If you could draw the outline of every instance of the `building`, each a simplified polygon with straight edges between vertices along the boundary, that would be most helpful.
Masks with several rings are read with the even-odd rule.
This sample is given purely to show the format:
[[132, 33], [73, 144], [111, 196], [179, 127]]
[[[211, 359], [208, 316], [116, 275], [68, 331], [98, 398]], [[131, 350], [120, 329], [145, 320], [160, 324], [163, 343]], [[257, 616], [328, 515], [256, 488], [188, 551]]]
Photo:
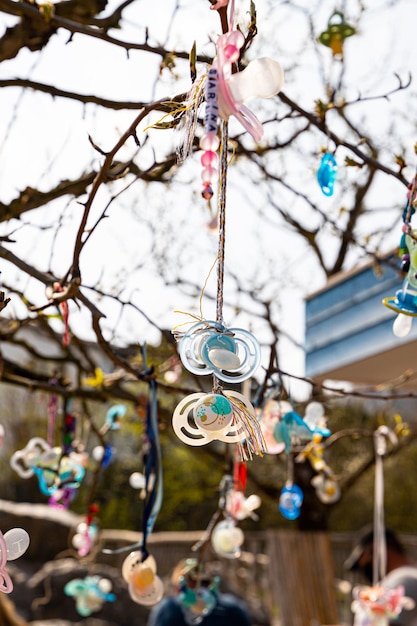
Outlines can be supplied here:
[[376, 386], [380, 389], [417, 390], [417, 321], [413, 323], [409, 335], [401, 338], [394, 335], [392, 326], [397, 314], [382, 304], [384, 297], [394, 296], [403, 283], [403, 275], [399, 270], [399, 259], [392, 253], [377, 263], [371, 261], [335, 276], [323, 288], [306, 297], [305, 363], [307, 376], [319, 382], [326, 380], [351, 382], [356, 386]]

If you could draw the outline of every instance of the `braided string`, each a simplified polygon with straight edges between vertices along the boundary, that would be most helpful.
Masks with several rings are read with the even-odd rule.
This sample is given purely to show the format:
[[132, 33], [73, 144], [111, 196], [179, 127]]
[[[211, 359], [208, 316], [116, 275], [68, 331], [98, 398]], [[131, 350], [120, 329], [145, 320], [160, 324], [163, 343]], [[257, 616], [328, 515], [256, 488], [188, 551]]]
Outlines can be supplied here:
[[[228, 125], [228, 121], [222, 121], [220, 127], [222, 140], [220, 150], [219, 185], [218, 188], [218, 219], [219, 233], [217, 263], [217, 284], [216, 307], [216, 322], [223, 327], [223, 301], [224, 279], [225, 249], [225, 229], [226, 207], [227, 166]], [[213, 374], [213, 393], [221, 392], [222, 388], [217, 377]]]
[[222, 139], [220, 157], [220, 164], [218, 198], [219, 232], [218, 253], [217, 280], [216, 315], [216, 321], [223, 326], [223, 298], [224, 276], [225, 248], [225, 228], [226, 206], [227, 165], [228, 124], [228, 121], [222, 121], [221, 128]]

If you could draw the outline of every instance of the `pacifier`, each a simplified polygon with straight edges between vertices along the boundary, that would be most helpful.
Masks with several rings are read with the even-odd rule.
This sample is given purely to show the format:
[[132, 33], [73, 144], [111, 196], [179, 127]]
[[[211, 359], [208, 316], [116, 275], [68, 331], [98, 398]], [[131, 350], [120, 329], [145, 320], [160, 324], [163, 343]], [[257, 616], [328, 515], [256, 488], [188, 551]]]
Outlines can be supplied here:
[[108, 467], [111, 461], [113, 454], [113, 447], [109, 444], [105, 444], [105, 446], [98, 445], [93, 448], [92, 452], [92, 456], [95, 461], [101, 465], [102, 469], [104, 469]]
[[199, 322], [191, 327], [187, 333], [179, 341], [179, 354], [184, 367], [193, 373], [199, 375], [213, 374], [222, 381], [236, 383], [246, 380], [255, 372], [260, 363], [261, 355], [259, 343], [253, 335], [247, 331], [237, 328], [228, 329], [216, 322], [210, 321], [206, 322]]
[[190, 446], [199, 446], [204, 445], [214, 440], [218, 440], [228, 443], [237, 443], [245, 439], [246, 434], [243, 426], [236, 415], [229, 399], [239, 403], [249, 412], [253, 414], [254, 410], [250, 402], [241, 394], [235, 391], [225, 390], [223, 395], [214, 393], [208, 394], [201, 392], [192, 394], [184, 398], [175, 409], [172, 419], [173, 430], [179, 439]]
[[35, 437], [30, 439], [25, 448], [15, 451], [10, 460], [10, 466], [23, 478], [30, 478], [34, 473], [33, 467], [37, 464], [42, 454], [51, 452], [51, 447], [42, 437]]
[[226, 510], [231, 517], [239, 521], [249, 517], [256, 518], [254, 511], [261, 506], [261, 499], [257, 494], [253, 494], [247, 497], [245, 495], [242, 491], [236, 490], [229, 490], [226, 495]]
[[15, 560], [24, 554], [29, 546], [30, 540], [28, 533], [23, 528], [13, 528], [3, 534], [0, 530], [0, 591], [4, 593], [11, 593], [13, 590], [13, 583], [10, 576], [5, 568], [7, 561]]
[[83, 579], [74, 579], [68, 582], [64, 588], [64, 594], [75, 598], [77, 612], [84, 617], [88, 617], [93, 613], [101, 610], [104, 602], [115, 602], [116, 596], [111, 592], [112, 584], [109, 579], [96, 576], [87, 576]]
[[404, 337], [408, 335], [412, 326], [412, 318], [417, 316], [417, 244], [416, 240], [417, 234], [417, 229], [406, 231], [405, 238], [405, 246], [408, 252], [409, 268], [401, 289], [398, 289], [394, 297], [388, 297], [383, 299], [383, 304], [390, 309], [396, 312], [398, 315], [393, 324], [393, 331], [396, 336], [400, 337]]
[[333, 154], [327, 151], [322, 157], [320, 166], [317, 172], [317, 177], [321, 190], [325, 196], [329, 196], [333, 195], [334, 189], [334, 185], [336, 178], [338, 169], [336, 160]]
[[289, 483], [282, 489], [279, 500], [279, 511], [287, 520], [293, 520], [299, 517], [301, 507], [303, 500], [303, 493], [300, 487], [291, 483]]
[[134, 602], [146, 606], [151, 606], [157, 603], [163, 598], [164, 588], [162, 581], [156, 574], [157, 567], [154, 557], [150, 555], [144, 561], [142, 551], [133, 551], [124, 561], [122, 567], [122, 577], [127, 582], [130, 596]]
[[196, 589], [191, 589], [187, 587], [185, 577], [180, 578], [180, 592], [178, 596], [185, 621], [189, 626], [200, 624], [206, 616], [210, 614], [216, 605], [217, 589], [218, 582], [215, 578], [214, 584], [209, 587], [200, 586]]
[[318, 432], [322, 437], [326, 437], [330, 436], [331, 432], [327, 427], [327, 419], [324, 408], [322, 404], [318, 402], [310, 402], [306, 407], [304, 417], [304, 421], [313, 434]]
[[80, 522], [76, 528], [75, 534], [72, 538], [72, 543], [73, 547], [77, 550], [78, 555], [81, 557], [87, 556], [91, 551], [93, 546], [96, 542], [98, 537], [98, 526], [94, 523]]
[[232, 74], [231, 64], [239, 60], [240, 50], [244, 43], [244, 36], [239, 30], [233, 30], [218, 37], [217, 45], [217, 56], [213, 64], [218, 73], [218, 84], [217, 95], [219, 107], [219, 116], [226, 121], [231, 115], [235, 116], [256, 141], [260, 141], [263, 135], [263, 128], [257, 117], [244, 105], [245, 101], [253, 97], [271, 98], [281, 90], [284, 83], [284, 75], [281, 65], [277, 62], [268, 58], [262, 58], [251, 61], [243, 71]]
[[315, 488], [316, 493], [317, 497], [322, 503], [327, 504], [337, 502], [340, 498], [341, 494], [341, 490], [339, 484], [333, 476], [329, 476], [324, 473], [319, 473], [311, 479], [311, 483]]
[[211, 541], [214, 551], [220, 556], [231, 558], [238, 558], [241, 553], [241, 547], [244, 542], [244, 535], [242, 530], [238, 527], [232, 519], [228, 518], [216, 524], [211, 536]]

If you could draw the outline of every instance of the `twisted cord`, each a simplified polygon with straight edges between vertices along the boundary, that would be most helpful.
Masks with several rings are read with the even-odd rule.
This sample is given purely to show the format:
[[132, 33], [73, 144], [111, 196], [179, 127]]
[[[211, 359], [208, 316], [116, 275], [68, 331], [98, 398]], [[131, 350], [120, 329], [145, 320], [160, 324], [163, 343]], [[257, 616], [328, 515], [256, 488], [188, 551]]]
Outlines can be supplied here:
[[222, 121], [221, 126], [221, 130], [222, 140], [220, 158], [220, 171], [218, 197], [219, 231], [218, 254], [217, 279], [216, 317], [216, 321], [223, 326], [223, 298], [224, 276], [225, 248], [225, 231], [226, 197], [227, 173], [227, 155], [228, 133], [228, 121]]
[[[226, 200], [227, 172], [227, 168], [228, 122], [223, 120], [221, 123], [221, 133], [222, 141], [220, 149], [220, 163], [218, 195], [218, 213], [219, 233], [217, 263], [217, 284], [216, 307], [216, 321], [223, 327], [223, 299], [224, 277], [225, 249], [225, 234]], [[222, 389], [217, 377], [213, 374], [213, 392], [216, 393]]]

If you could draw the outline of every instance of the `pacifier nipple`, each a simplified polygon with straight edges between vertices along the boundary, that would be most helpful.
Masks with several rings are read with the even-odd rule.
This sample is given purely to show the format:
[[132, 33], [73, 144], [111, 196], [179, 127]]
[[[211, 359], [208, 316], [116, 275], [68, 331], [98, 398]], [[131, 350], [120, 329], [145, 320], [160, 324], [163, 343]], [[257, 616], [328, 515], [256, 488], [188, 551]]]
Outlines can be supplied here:
[[238, 369], [241, 363], [239, 357], [233, 352], [229, 350], [220, 348], [213, 348], [208, 351], [209, 360], [217, 367], [222, 370], [229, 370], [227, 371]]
[[284, 73], [281, 65], [275, 60], [268, 58], [262, 58], [251, 61], [243, 71], [232, 75], [228, 80], [228, 87], [235, 102], [241, 103], [251, 98], [270, 98], [276, 95], [282, 89], [284, 82]]

